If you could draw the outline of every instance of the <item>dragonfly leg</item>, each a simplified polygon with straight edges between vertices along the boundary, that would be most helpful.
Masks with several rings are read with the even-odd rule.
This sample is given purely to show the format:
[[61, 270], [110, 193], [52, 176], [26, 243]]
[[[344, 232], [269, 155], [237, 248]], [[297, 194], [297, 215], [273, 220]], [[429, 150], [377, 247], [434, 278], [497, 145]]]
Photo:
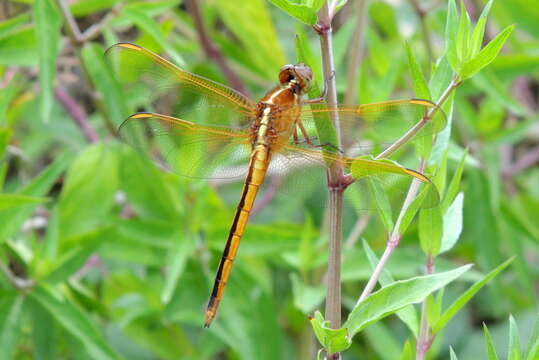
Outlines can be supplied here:
[[297, 128], [298, 127], [294, 128], [293, 137], [294, 144], [299, 144], [299, 139], [297, 129]]
[[298, 120], [297, 125], [296, 129], [295, 127], [295, 132], [297, 136], [297, 129], [299, 128], [305, 140], [309, 145], [313, 145], [313, 144], [301, 120]]
[[325, 81], [324, 86], [322, 93], [319, 97], [311, 99], [304, 100], [303, 103], [308, 104], [320, 103], [324, 101], [326, 98], [328, 91], [329, 86], [329, 82], [333, 79], [335, 75], [335, 71], [332, 71], [332, 72], [329, 78]]

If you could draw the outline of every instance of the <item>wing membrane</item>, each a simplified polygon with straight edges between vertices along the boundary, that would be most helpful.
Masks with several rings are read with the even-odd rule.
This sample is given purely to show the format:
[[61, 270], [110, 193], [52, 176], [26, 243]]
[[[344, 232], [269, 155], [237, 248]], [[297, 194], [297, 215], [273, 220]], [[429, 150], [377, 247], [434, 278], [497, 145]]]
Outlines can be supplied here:
[[390, 160], [376, 160], [371, 157], [360, 157], [356, 158], [342, 157], [291, 145], [283, 145], [283, 149], [280, 154], [273, 159], [269, 169], [269, 174], [275, 173], [280, 174], [289, 174], [282, 192], [293, 194], [305, 187], [305, 183], [315, 176], [319, 184], [325, 185], [325, 171], [333, 162], [340, 162], [347, 173], [355, 180], [351, 186], [356, 189], [350, 193], [354, 195], [350, 197], [356, 210], [380, 211], [397, 213], [403, 204], [409, 189], [411, 182], [414, 178], [419, 180], [418, 193], [423, 194], [421, 199], [411, 204], [410, 209], [432, 208], [439, 204], [439, 195], [437, 189], [427, 176], [419, 172], [402, 166]]
[[446, 118], [443, 112], [433, 103], [427, 100], [415, 99], [407, 100], [398, 100], [353, 106], [340, 105], [333, 109], [324, 104], [312, 104], [302, 109], [302, 123], [309, 132], [310, 136], [316, 137], [316, 130], [315, 121], [318, 120], [318, 129], [325, 123], [331, 126], [329, 115], [332, 111], [338, 112], [344, 149], [348, 155], [355, 156], [369, 154], [373, 152], [381, 152], [385, 147], [399, 138], [417, 123], [430, 113], [434, 114], [414, 137], [416, 138], [436, 134], [446, 126]]
[[136, 98], [143, 104], [136, 104], [143, 107], [147, 110], [166, 114], [199, 123], [227, 125], [244, 122], [253, 115], [255, 104], [242, 94], [226, 86], [184, 70], [165, 59], [146, 49], [130, 43], [118, 43], [107, 50], [106, 54], [113, 64], [117, 79], [126, 87], [126, 91], [137, 94]]
[[231, 179], [244, 177], [247, 169], [248, 159], [250, 154], [249, 137], [246, 132], [217, 126], [201, 125], [169, 116], [153, 113], [137, 113], [128, 118], [120, 127], [119, 134], [123, 140], [144, 154], [152, 153], [164, 161], [164, 165], [167, 169], [180, 175], [192, 178], [217, 179]]

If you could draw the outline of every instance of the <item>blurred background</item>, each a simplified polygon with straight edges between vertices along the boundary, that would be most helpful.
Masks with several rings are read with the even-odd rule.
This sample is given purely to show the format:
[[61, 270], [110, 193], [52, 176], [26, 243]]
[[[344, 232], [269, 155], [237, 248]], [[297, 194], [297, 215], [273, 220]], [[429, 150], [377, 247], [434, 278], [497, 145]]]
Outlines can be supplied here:
[[[314, 59], [320, 59], [319, 37], [312, 28], [290, 17], [269, 1], [190, 0], [124, 1], [108, 0], [0, 0], [0, 266], [0, 346], [3, 359], [311, 359], [319, 347], [307, 318], [316, 309], [323, 309], [327, 246], [324, 192], [310, 185], [297, 192], [266, 197], [248, 226], [216, 321], [209, 330], [202, 328], [204, 310], [240, 191], [242, 183], [221, 184], [185, 179], [163, 170], [118, 140], [117, 128], [126, 117], [149, 106], [143, 92], [124, 88], [117, 80], [104, 50], [118, 41], [130, 41], [162, 54], [185, 69], [230, 86], [256, 100], [275, 85], [281, 65], [297, 62], [296, 33], [305, 39]], [[487, 323], [500, 354], [506, 354], [510, 313], [515, 317], [524, 347], [536, 319], [539, 264], [539, 122], [539, 6], [530, 0], [495, 1], [486, 25], [485, 42], [509, 25], [517, 25], [499, 56], [487, 67], [456, 90], [447, 165], [448, 175], [456, 171], [464, 149], [468, 150], [462, 181], [463, 202], [453, 226], [462, 228], [455, 247], [436, 260], [437, 271], [468, 263], [475, 264], [474, 270], [444, 290], [448, 304], [480, 277], [513, 255], [516, 260], [458, 314], [433, 344], [432, 359], [447, 359], [450, 344], [461, 359], [486, 358], [482, 326]], [[339, 101], [360, 104], [415, 96], [404, 42], [408, 43], [427, 77], [435, 60], [444, 54], [447, 1], [345, 1], [334, 21], [334, 51]], [[363, 238], [378, 255], [384, 250], [388, 234], [377, 217], [349, 211], [344, 215], [343, 310], [350, 311], [372, 271], [360, 242]], [[397, 359], [410, 332], [394, 315], [363, 330], [346, 353], [345, 359]], [[409, 228], [387, 267], [397, 280], [424, 273], [425, 256], [421, 251], [415, 226]], [[486, 1], [468, 0], [463, 3], [475, 23]], [[350, 52], [358, 45], [361, 60], [356, 76], [349, 75]], [[323, 85], [320, 63], [312, 64], [318, 84]], [[353, 38], [358, 21], [362, 30]]]

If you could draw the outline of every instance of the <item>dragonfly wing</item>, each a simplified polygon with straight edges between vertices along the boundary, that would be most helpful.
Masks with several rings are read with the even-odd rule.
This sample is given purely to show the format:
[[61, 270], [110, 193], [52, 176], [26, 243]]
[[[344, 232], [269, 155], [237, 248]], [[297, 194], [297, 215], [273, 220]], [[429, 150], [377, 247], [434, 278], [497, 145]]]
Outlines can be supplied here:
[[[381, 152], [390, 144], [398, 139], [421, 120], [426, 118], [426, 123], [416, 135], [414, 139], [438, 133], [445, 127], [447, 121], [444, 112], [433, 103], [427, 100], [415, 99], [397, 100], [353, 106], [339, 106], [333, 109], [324, 104], [311, 104], [302, 109], [301, 121], [309, 134], [319, 146], [329, 145], [318, 140], [317, 129], [327, 132], [326, 128], [332, 126], [330, 118], [331, 112], [337, 112], [339, 119], [343, 143], [340, 150], [345, 151], [348, 156], [356, 156]], [[431, 114], [431, 118], [426, 117]]]
[[280, 154], [273, 160], [268, 173], [277, 172], [289, 175], [282, 191], [287, 193], [294, 194], [300, 189], [311, 188], [311, 181], [314, 177], [318, 183], [326, 186], [325, 171], [332, 163], [339, 162], [347, 174], [355, 180], [348, 191], [352, 196], [348, 197], [353, 203], [354, 208], [358, 210], [377, 211], [381, 210], [385, 212], [398, 211], [403, 204], [413, 179], [417, 179], [418, 193], [422, 194], [420, 199], [410, 205], [411, 209], [433, 208], [439, 204], [439, 195], [437, 189], [427, 176], [421, 173], [403, 166], [391, 160], [378, 160], [365, 156], [356, 158], [342, 157], [325, 153], [319, 150], [308, 149], [292, 145], [283, 145]]
[[247, 166], [250, 153], [249, 136], [247, 132], [223, 127], [197, 124], [170, 116], [153, 113], [137, 113], [126, 119], [119, 129], [120, 138], [144, 154], [155, 154], [167, 169], [180, 175], [192, 178], [217, 179], [234, 179], [244, 177], [247, 171]]
[[236, 122], [243, 124], [247, 118], [251, 118], [255, 108], [255, 104], [242, 94], [224, 85], [198, 75], [188, 72], [156, 54], [140, 46], [128, 43], [119, 43], [110, 47], [105, 53], [112, 64], [117, 80], [125, 86], [125, 90], [134, 106], [146, 108], [147, 110], [166, 114], [199, 123], [219, 125], [232, 125]]

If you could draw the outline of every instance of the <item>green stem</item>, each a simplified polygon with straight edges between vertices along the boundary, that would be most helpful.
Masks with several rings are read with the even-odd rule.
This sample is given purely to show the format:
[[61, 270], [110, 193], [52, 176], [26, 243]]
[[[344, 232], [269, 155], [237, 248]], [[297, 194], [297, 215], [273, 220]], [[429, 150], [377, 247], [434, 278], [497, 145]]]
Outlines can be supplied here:
[[[327, 291], [325, 311], [325, 318], [329, 321], [332, 328], [339, 328], [341, 324], [341, 253], [342, 231], [342, 216], [343, 194], [345, 186], [343, 184], [343, 169], [340, 162], [335, 162], [330, 168], [327, 173], [329, 192], [329, 213], [330, 217], [329, 221], [330, 229], [329, 252], [327, 279]], [[337, 97], [335, 79], [335, 71], [332, 47], [332, 39], [331, 24], [332, 16], [328, 4], [324, 3], [318, 14], [318, 23], [315, 28], [320, 37], [320, 42], [323, 66], [324, 79], [327, 87], [326, 101], [329, 107], [335, 107], [337, 103]], [[337, 112], [332, 112], [330, 116], [335, 129], [337, 140], [337, 147], [340, 147], [341, 142], [339, 121]], [[340, 353], [328, 354], [328, 359], [336, 360], [340, 359]]]

